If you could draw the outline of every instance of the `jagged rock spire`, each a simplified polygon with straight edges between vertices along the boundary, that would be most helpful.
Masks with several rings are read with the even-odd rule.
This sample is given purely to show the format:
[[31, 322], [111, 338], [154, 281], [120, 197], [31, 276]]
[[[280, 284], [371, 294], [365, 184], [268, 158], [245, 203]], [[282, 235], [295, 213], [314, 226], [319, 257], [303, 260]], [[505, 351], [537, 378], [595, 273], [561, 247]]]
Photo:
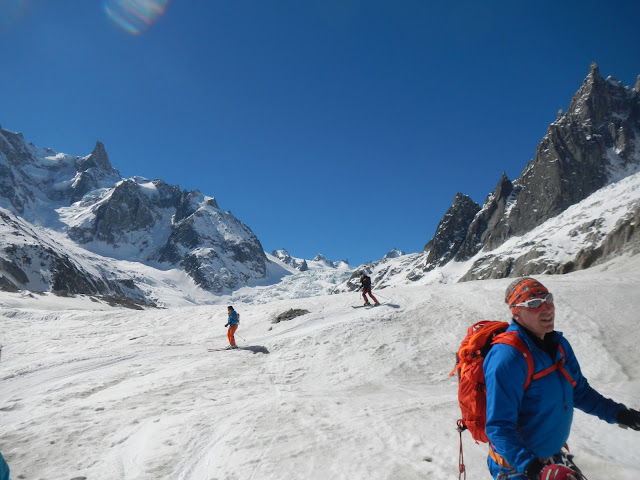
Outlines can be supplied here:
[[99, 141], [97, 141], [93, 151], [90, 155], [82, 159], [78, 163], [78, 167], [81, 172], [90, 168], [95, 168], [107, 172], [115, 172], [115, 171], [110, 162], [103, 143]]
[[425, 263], [435, 265], [442, 265], [446, 263], [454, 257], [465, 238], [470, 224], [481, 207], [472, 200], [468, 196], [461, 193], [457, 193], [454, 198], [453, 203], [439, 224], [433, 239], [424, 247], [424, 251], [429, 251], [428, 257]]

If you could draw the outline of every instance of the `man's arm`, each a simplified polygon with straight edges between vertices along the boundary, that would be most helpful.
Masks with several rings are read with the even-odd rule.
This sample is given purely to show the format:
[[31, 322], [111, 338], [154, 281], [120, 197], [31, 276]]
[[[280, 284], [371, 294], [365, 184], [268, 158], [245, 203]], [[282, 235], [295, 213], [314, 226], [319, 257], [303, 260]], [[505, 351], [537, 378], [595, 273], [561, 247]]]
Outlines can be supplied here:
[[529, 463], [536, 458], [535, 454], [526, 447], [518, 431], [518, 424], [519, 412], [524, 392], [524, 386], [527, 375], [527, 365], [523, 355], [516, 349], [508, 345], [494, 345], [487, 356], [483, 364], [485, 376], [487, 407], [486, 412], [486, 434], [497, 452], [514, 468], [519, 472], [523, 472]]

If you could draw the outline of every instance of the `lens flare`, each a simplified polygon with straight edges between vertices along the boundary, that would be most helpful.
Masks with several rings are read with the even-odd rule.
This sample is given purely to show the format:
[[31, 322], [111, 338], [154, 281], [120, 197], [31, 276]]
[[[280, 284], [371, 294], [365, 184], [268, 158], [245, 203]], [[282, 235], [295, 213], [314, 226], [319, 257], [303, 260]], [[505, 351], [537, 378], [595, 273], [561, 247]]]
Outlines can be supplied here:
[[108, 17], [119, 27], [131, 34], [138, 35], [147, 29], [161, 16], [165, 13], [169, 0], [104, 0], [104, 9]]
[[24, 12], [27, 6], [27, 0], [0, 0], [0, 32], [5, 32], [15, 25]]

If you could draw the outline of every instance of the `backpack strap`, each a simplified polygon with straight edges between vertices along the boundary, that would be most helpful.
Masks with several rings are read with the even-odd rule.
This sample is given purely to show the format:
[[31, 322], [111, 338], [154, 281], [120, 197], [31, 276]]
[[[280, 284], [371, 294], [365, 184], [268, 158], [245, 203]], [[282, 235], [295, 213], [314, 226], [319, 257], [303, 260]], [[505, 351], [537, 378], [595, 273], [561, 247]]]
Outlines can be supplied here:
[[577, 383], [570, 375], [568, 371], [564, 368], [565, 358], [565, 353], [563, 348], [561, 344], [558, 345], [558, 346], [562, 356], [561, 363], [558, 364], [558, 368], [560, 371], [562, 373], [572, 386], [572, 387], [576, 387]]
[[527, 377], [523, 389], [526, 390], [532, 381], [543, 377], [558, 369], [571, 385], [574, 388], [577, 384], [570, 375], [568, 371], [564, 368], [565, 358], [566, 357], [564, 349], [561, 344], [558, 344], [558, 349], [561, 354], [561, 359], [553, 365], [536, 373], [534, 371], [533, 359], [529, 349], [524, 341], [518, 336], [518, 332], [514, 331], [509, 331], [496, 336], [492, 344], [500, 343], [512, 346], [522, 353], [527, 363]]
[[518, 332], [514, 331], [508, 331], [496, 336], [492, 343], [493, 345], [498, 343], [510, 345], [520, 351], [524, 357], [527, 364], [527, 375], [523, 390], [526, 390], [530, 384], [532, 380], [537, 379], [534, 375], [534, 370], [533, 359], [529, 349], [525, 342], [518, 336]]
[[561, 354], [561, 359], [555, 364], [533, 375], [532, 379], [536, 380], [550, 373], [555, 370], [559, 370], [562, 374], [574, 388], [577, 384], [570, 375], [568, 371], [564, 368], [565, 358], [565, 352], [561, 344], [558, 344], [558, 349]]

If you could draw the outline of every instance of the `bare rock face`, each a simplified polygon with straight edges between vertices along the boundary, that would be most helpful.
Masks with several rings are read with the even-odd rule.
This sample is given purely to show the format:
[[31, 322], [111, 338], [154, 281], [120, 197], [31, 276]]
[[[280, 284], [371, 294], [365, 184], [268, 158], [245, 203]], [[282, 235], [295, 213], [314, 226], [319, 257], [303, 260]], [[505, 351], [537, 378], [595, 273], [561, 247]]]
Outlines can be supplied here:
[[[452, 260], [463, 261], [473, 257], [483, 250], [491, 251], [512, 237], [526, 233], [607, 185], [640, 170], [640, 76], [634, 88], [626, 87], [612, 78], [603, 79], [596, 64], [592, 64], [588, 75], [573, 98], [565, 114], [559, 113], [557, 120], [550, 125], [535, 154], [518, 179], [511, 183], [504, 173], [496, 188], [487, 198], [483, 206], [472, 216], [471, 211], [461, 207], [458, 195], [438, 227], [433, 238], [425, 248], [429, 253], [424, 269], [428, 270], [445, 264]], [[598, 253], [590, 252], [570, 265], [546, 265], [535, 261], [539, 253], [533, 248], [524, 258], [501, 260], [492, 267], [491, 278], [556, 271], [560, 272], [583, 267], [593, 262]], [[620, 227], [620, 234], [609, 242], [620, 250], [622, 244], [636, 237], [630, 220]], [[487, 271], [483, 269], [481, 277], [475, 276], [473, 269], [463, 277], [467, 280], [486, 277]], [[466, 238], [459, 239], [463, 231]]]
[[435, 236], [423, 249], [429, 252], [426, 262], [429, 267], [441, 266], [451, 261], [462, 245], [467, 237], [469, 228], [476, 215], [480, 210], [480, 206], [471, 200], [468, 196], [458, 193], [455, 197], [452, 205], [438, 225]]
[[120, 176], [119, 172], [112, 167], [107, 155], [104, 145], [98, 141], [93, 151], [89, 156], [78, 159], [76, 163], [77, 173], [76, 177], [71, 186], [71, 192], [65, 192], [69, 196], [72, 203], [81, 200], [85, 194], [100, 187], [101, 181], [108, 179], [111, 176]]
[[[367, 271], [375, 288], [415, 282], [430, 283], [490, 279], [542, 274], [562, 274], [586, 268], [621, 255], [637, 255], [640, 251], [640, 75], [633, 88], [624, 86], [613, 78], [602, 79], [597, 64], [593, 64], [565, 113], [561, 110], [536, 149], [535, 155], [514, 182], [503, 173], [495, 188], [480, 206], [459, 192], [438, 225], [434, 235], [421, 252], [365, 264], [357, 269]], [[337, 289], [336, 293], [357, 290], [357, 272]]]
[[128, 298], [140, 303], [147, 303], [143, 293], [131, 279], [107, 273], [103, 267], [97, 266], [88, 271], [83, 259], [67, 251], [42, 229], [34, 230], [31, 225], [9, 212], [0, 210], [0, 221], [2, 225], [3, 243], [0, 252], [0, 290], [11, 291], [27, 290], [39, 292], [52, 292], [68, 294], [109, 295], [115, 298]]

